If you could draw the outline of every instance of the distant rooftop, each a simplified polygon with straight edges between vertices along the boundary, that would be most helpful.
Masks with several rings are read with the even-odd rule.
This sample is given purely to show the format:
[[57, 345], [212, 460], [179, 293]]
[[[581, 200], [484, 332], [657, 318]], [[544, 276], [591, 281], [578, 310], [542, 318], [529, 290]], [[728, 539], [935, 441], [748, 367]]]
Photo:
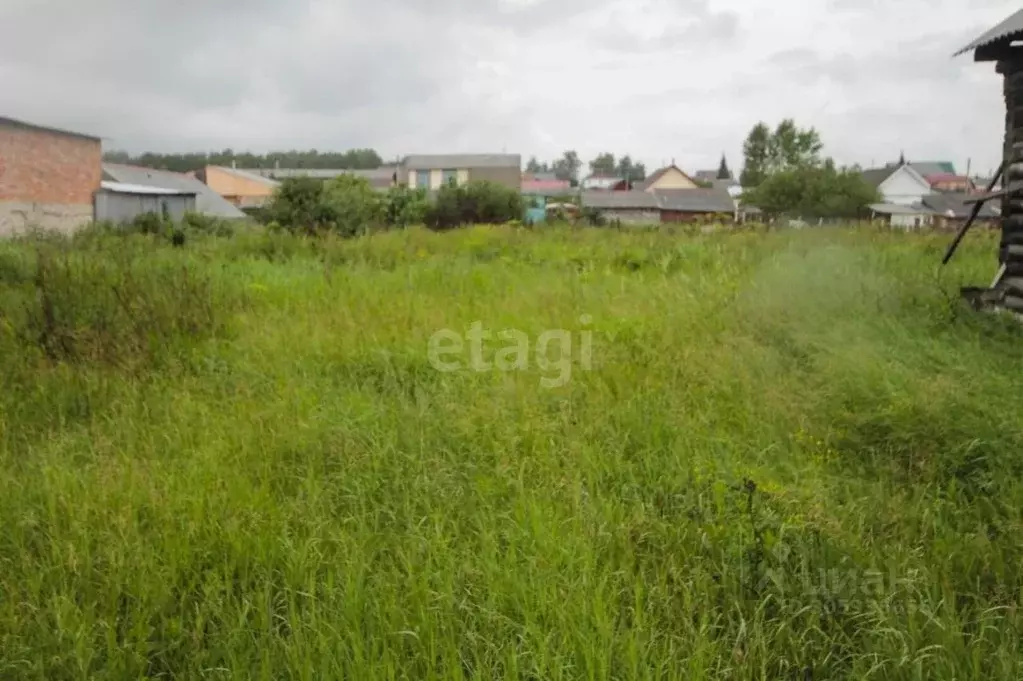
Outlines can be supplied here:
[[521, 155], [515, 154], [417, 154], [407, 156], [401, 165], [406, 169], [413, 170], [455, 169], [480, 168], [505, 168], [509, 167], [522, 168]]

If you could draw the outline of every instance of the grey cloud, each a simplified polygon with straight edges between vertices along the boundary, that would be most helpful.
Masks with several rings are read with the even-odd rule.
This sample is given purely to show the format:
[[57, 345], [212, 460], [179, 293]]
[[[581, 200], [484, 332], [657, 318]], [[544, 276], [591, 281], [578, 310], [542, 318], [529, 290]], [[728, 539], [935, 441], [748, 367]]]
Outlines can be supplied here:
[[[78, 111], [69, 120], [98, 123], [98, 131], [130, 146], [149, 145], [168, 131], [167, 120], [177, 120], [180, 144], [228, 144], [204, 139], [182, 140], [188, 123], [220, 112], [225, 118], [239, 105], [263, 102], [306, 117], [334, 116], [331, 143], [343, 146], [375, 144], [392, 129], [404, 127], [417, 117], [420, 130], [437, 106], [454, 108], [451, 102], [461, 96], [461, 70], [472, 61], [462, 48], [459, 33], [466, 21], [504, 28], [507, 14], [525, 31], [532, 20], [557, 19], [584, 7], [583, 2], [542, 2], [534, 8], [508, 13], [497, 0], [470, 3], [457, 0], [422, 2], [334, 2], [261, 0], [152, 2], [133, 0], [22, 0], [7, 0], [0, 11], [0, 74], [9, 76], [21, 108], [5, 114], [39, 117], [53, 125], [54, 106], [61, 96], [75, 102]], [[329, 35], [312, 39], [325, 11], [337, 24]], [[276, 131], [277, 137], [300, 139], [307, 130]]]
[[740, 18], [736, 12], [713, 10], [707, 0], [684, 0], [672, 4], [671, 8], [676, 17], [660, 26], [654, 38], [638, 34], [620, 25], [612, 24], [593, 34], [590, 41], [595, 47], [627, 53], [647, 53], [668, 50], [697, 50], [704, 51], [712, 47], [729, 45], [738, 38], [740, 31]]

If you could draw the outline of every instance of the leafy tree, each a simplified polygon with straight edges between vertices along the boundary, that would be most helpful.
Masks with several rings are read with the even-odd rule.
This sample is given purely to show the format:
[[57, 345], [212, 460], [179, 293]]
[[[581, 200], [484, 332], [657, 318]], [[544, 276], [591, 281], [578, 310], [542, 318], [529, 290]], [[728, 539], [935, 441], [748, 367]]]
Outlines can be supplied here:
[[384, 214], [384, 203], [380, 195], [372, 186], [366, 178], [345, 174], [330, 180], [323, 185], [323, 199], [325, 211], [329, 218], [331, 228], [343, 236], [354, 236], [364, 233], [369, 227], [382, 221]]
[[625, 155], [619, 159], [615, 169], [614, 174], [620, 177], [626, 178], [634, 183], [646, 179], [646, 172], [645, 165], [640, 162], [633, 162], [630, 155]]
[[716, 178], [720, 180], [729, 180], [733, 177], [727, 163], [725, 155], [722, 155], [720, 164]]
[[552, 164], [552, 170], [559, 180], [571, 182], [574, 187], [577, 184], [582, 163], [577, 152], [573, 150], [564, 151], [563, 157]]
[[540, 163], [534, 155], [528, 161], [525, 169], [527, 173], [544, 173], [551, 172], [550, 164], [546, 162]]
[[801, 166], [783, 169], [771, 174], [756, 187], [743, 192], [743, 202], [760, 207], [766, 214], [774, 216], [785, 214], [808, 218], [850, 218], [860, 216], [869, 204], [880, 201], [878, 190], [864, 180], [859, 170], [854, 167], [837, 168], [832, 159], [828, 158], [822, 164]]
[[324, 208], [323, 197], [323, 183], [306, 177], [285, 179], [277, 189], [273, 197], [263, 209], [266, 221], [278, 224], [289, 231], [309, 234], [316, 233], [325, 226], [329, 218]]
[[816, 165], [820, 162], [819, 154], [823, 146], [819, 134], [814, 128], [802, 129], [798, 128], [792, 119], [784, 119], [777, 127], [771, 136], [768, 147], [769, 151], [769, 171], [783, 170]]
[[745, 140], [743, 148], [745, 163], [740, 176], [740, 182], [743, 187], [758, 187], [766, 177], [769, 171], [769, 158], [771, 139], [771, 132], [767, 125], [761, 122], [754, 126]]
[[264, 210], [265, 219], [280, 225], [289, 231], [307, 234], [316, 234], [328, 230], [333, 230], [344, 236], [352, 236], [362, 233], [369, 227], [382, 221], [385, 216], [383, 200], [365, 178], [343, 175], [326, 182], [304, 177], [285, 179], [277, 189], [274, 196]]
[[605, 152], [597, 155], [595, 159], [589, 162], [590, 173], [596, 175], [615, 175], [617, 168], [614, 155], [610, 153]]
[[740, 178], [743, 187], [756, 187], [772, 173], [804, 167], [813, 167], [820, 163], [819, 155], [823, 145], [818, 132], [814, 128], [800, 129], [792, 119], [783, 119], [773, 131], [763, 122], [758, 123], [750, 132], [744, 144], [745, 165]]

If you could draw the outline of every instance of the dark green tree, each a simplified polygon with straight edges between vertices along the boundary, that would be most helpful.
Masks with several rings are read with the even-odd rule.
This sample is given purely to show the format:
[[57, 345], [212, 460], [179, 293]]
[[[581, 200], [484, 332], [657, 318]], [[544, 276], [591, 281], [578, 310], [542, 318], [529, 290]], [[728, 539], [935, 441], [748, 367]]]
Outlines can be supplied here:
[[732, 175], [727, 163], [725, 155], [723, 153], [716, 178], [720, 180], [728, 180], [732, 179]]
[[819, 155], [823, 146], [818, 132], [813, 128], [802, 129], [797, 126], [793, 119], [784, 119], [778, 125], [769, 140], [768, 146], [769, 172], [817, 165], [820, 161]]
[[619, 159], [613, 174], [633, 182], [643, 181], [646, 177], [646, 172], [645, 165], [640, 162], [633, 162], [630, 155], [625, 155]]
[[617, 166], [614, 155], [607, 152], [597, 154], [596, 158], [589, 162], [589, 169], [591, 174], [598, 175], [614, 175], [617, 170]]
[[230, 148], [223, 151], [162, 154], [147, 152], [134, 156], [123, 151], [109, 151], [103, 156], [106, 162], [123, 163], [178, 172], [187, 172], [201, 169], [209, 165], [220, 166], [236, 165], [240, 168], [253, 169], [271, 169], [278, 165], [283, 168], [318, 169], [373, 169], [383, 165], [383, 160], [374, 149], [354, 149], [344, 152], [320, 152], [316, 150], [302, 151], [277, 151], [264, 154], [256, 154], [249, 152], [236, 152]]
[[563, 152], [563, 156], [552, 164], [552, 170], [559, 180], [571, 182], [574, 186], [578, 181], [582, 163], [576, 151], [572, 150]]
[[769, 171], [771, 135], [771, 131], [765, 123], [761, 122], [753, 127], [746, 139], [743, 146], [744, 158], [744, 166], [740, 176], [740, 183], [745, 188], [757, 187], [766, 178]]

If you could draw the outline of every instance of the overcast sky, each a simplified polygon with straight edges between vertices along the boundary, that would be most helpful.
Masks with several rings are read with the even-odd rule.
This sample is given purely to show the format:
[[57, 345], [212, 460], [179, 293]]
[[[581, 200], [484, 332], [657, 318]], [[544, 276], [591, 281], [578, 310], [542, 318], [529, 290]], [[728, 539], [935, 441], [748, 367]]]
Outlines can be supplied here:
[[1004, 117], [1000, 81], [993, 66], [950, 54], [1019, 8], [1016, 0], [506, 0], [0, 0], [0, 115], [102, 135], [107, 149], [164, 151], [374, 147], [387, 158], [412, 153], [507, 152], [549, 159], [572, 147], [586, 160], [601, 151], [627, 153], [653, 167], [673, 159], [686, 170], [715, 167], [723, 151], [738, 169], [743, 137], [758, 119], [773, 123], [787, 116], [820, 129], [827, 153], [843, 163], [895, 160], [902, 148], [909, 160], [953, 160], [962, 172], [971, 156], [974, 170], [985, 172], [997, 163]]

